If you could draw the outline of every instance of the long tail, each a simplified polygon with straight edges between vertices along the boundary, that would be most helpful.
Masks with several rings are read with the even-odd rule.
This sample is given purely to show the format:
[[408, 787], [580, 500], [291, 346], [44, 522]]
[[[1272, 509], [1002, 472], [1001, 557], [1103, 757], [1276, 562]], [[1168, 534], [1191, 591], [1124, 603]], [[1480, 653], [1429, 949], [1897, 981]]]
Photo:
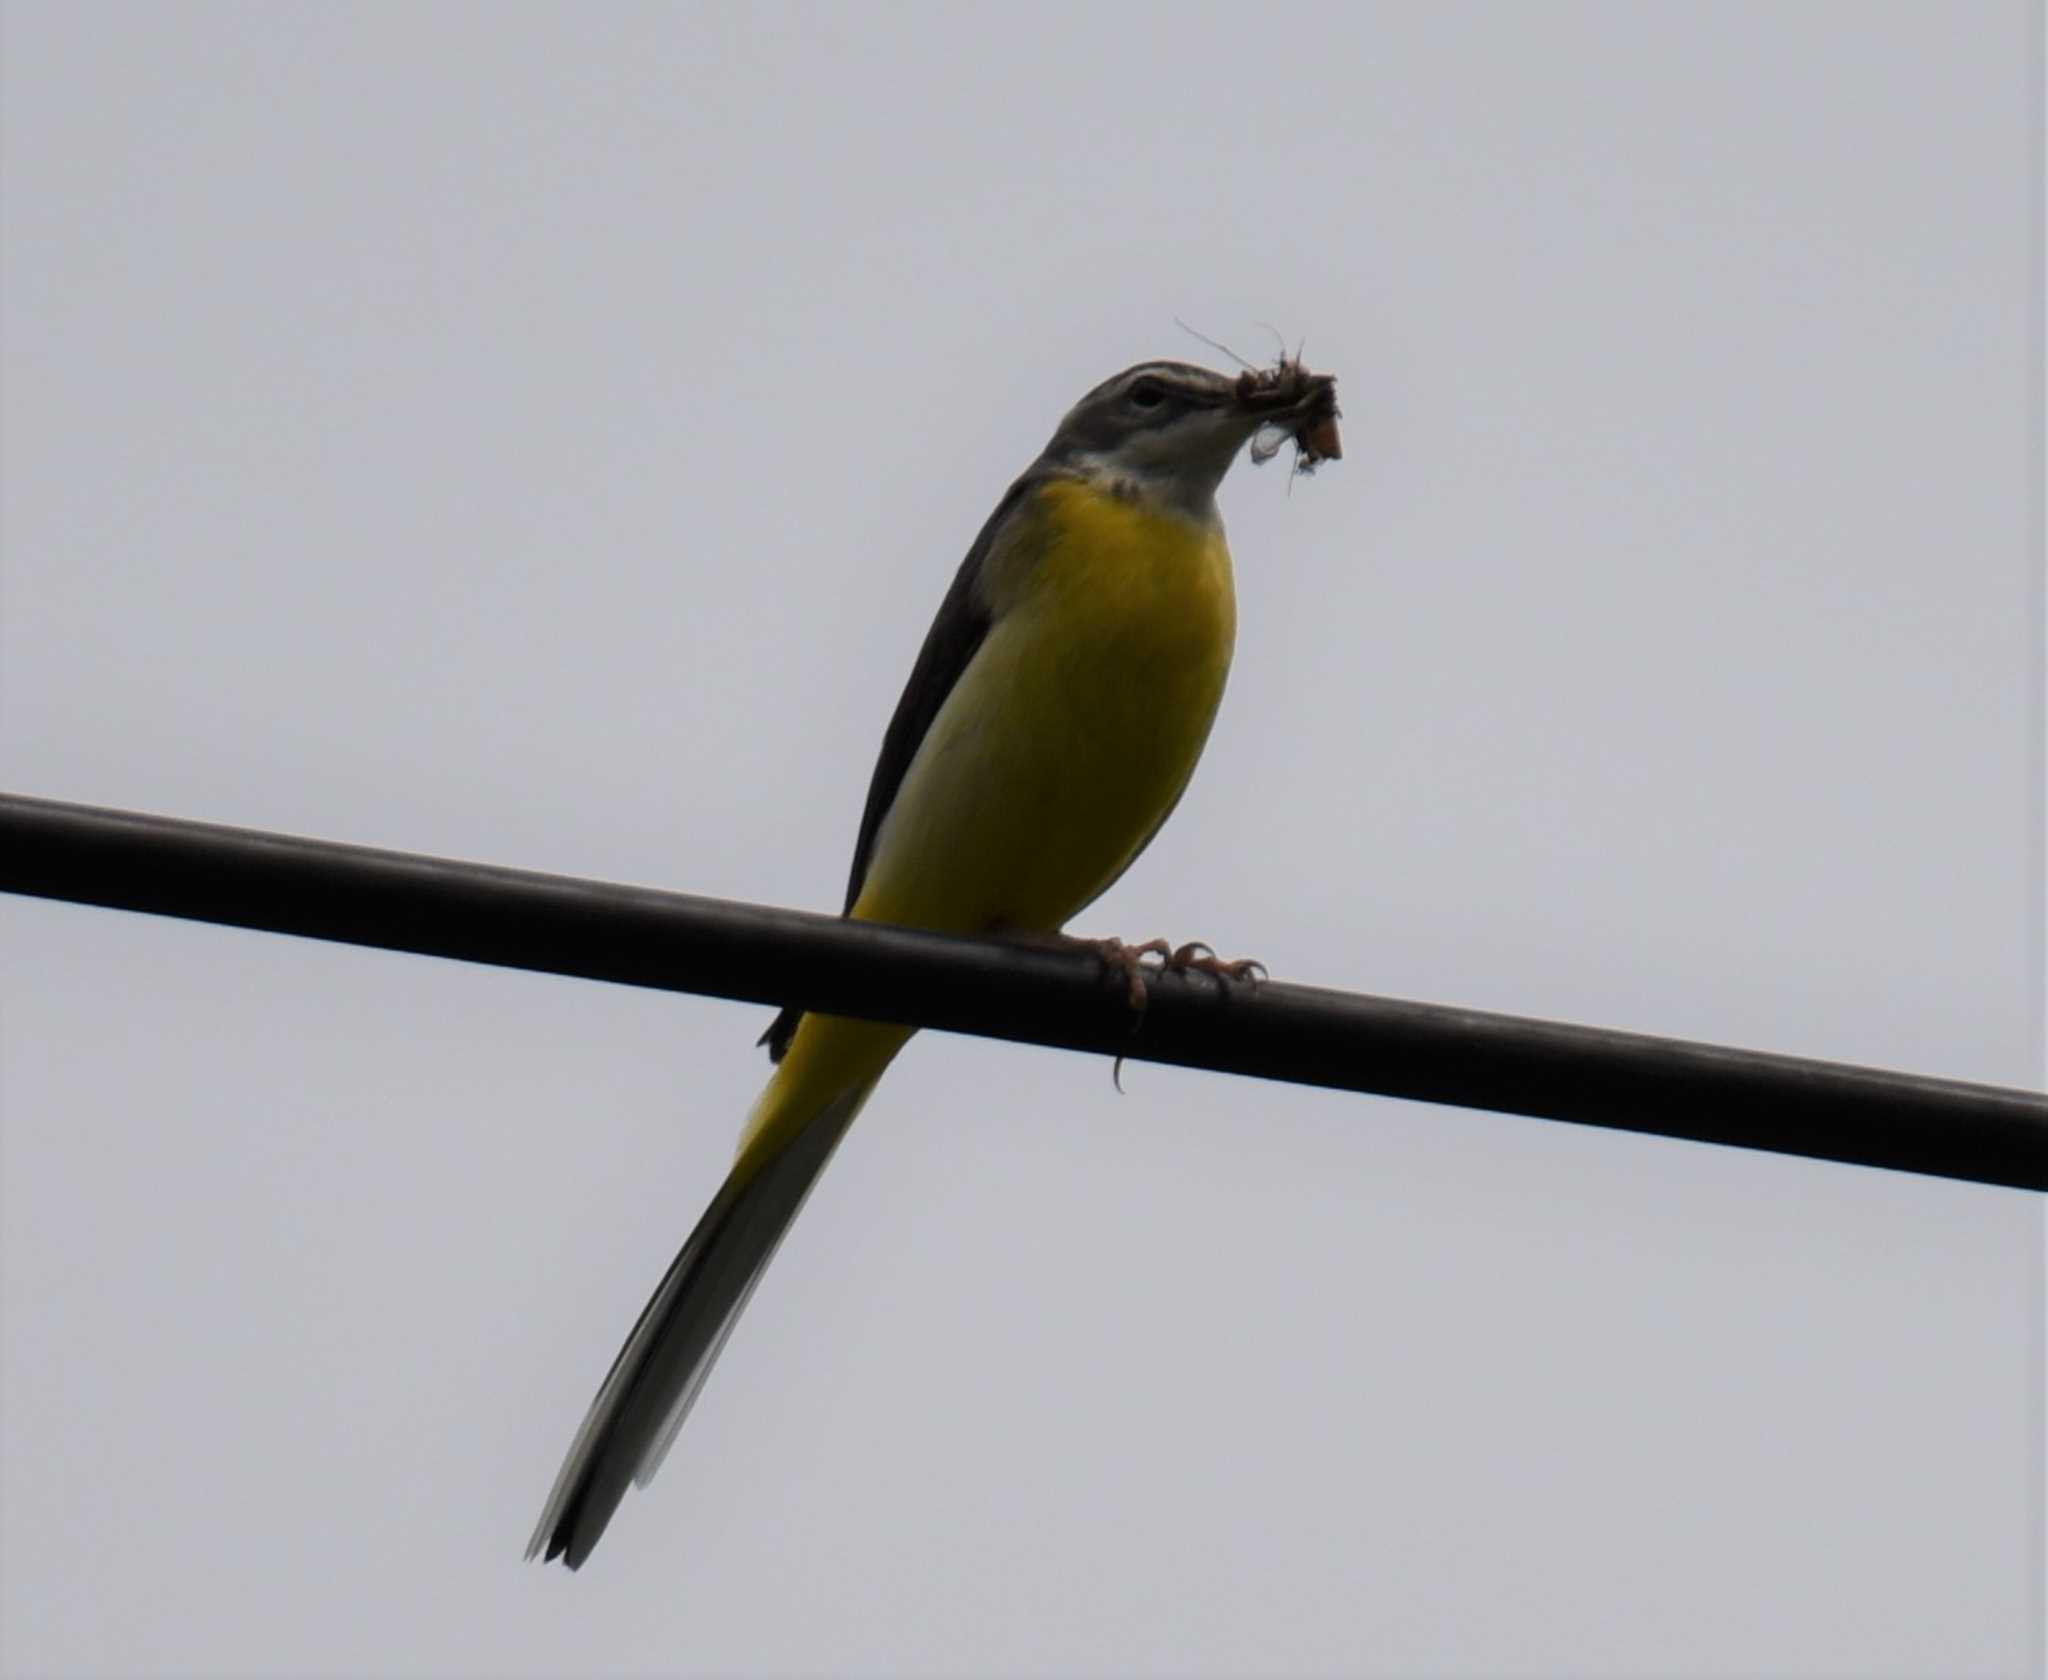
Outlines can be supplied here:
[[[644, 1308], [588, 1412], [554, 1484], [525, 1556], [581, 1566], [603, 1534], [631, 1482], [645, 1486], [657, 1471], [742, 1311], [824, 1167], [907, 1032], [882, 1028], [892, 1039], [879, 1059], [857, 1057], [859, 1077], [840, 1083], [822, 1102], [802, 1100], [802, 1090], [815, 1087], [818, 1056], [787, 1060], [763, 1096], [737, 1162]], [[818, 1022], [819, 1038], [854, 1023]], [[874, 1036], [878, 1028], [853, 1029]]]

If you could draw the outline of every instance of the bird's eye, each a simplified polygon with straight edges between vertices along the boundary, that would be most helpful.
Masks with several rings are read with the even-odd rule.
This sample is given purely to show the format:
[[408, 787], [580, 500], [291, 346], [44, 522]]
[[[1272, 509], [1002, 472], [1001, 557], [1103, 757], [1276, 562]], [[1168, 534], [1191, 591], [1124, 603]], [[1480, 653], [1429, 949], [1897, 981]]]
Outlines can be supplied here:
[[1148, 409], [1155, 408], [1165, 400], [1166, 389], [1159, 381], [1149, 378], [1143, 378], [1133, 384], [1128, 393], [1128, 399], [1133, 406]]

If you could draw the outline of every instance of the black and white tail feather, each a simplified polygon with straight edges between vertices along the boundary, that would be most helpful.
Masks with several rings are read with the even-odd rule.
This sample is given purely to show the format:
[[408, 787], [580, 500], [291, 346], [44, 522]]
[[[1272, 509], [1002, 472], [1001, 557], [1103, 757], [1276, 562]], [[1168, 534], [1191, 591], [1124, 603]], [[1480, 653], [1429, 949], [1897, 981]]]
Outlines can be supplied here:
[[571, 1570], [579, 1568], [603, 1534], [630, 1484], [645, 1485], [654, 1477], [761, 1276], [845, 1133], [874, 1087], [872, 1080], [839, 1094], [799, 1130], [784, 1147], [744, 1178], [735, 1172], [716, 1195], [646, 1305], [594, 1400], [559, 1473], [525, 1556], [563, 1559]]

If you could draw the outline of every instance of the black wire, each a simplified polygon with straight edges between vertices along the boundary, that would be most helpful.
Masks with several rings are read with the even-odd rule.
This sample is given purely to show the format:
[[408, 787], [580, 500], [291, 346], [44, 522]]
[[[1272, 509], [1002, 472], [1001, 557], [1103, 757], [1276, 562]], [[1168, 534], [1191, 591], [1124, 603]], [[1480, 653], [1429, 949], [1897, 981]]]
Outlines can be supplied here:
[[2048, 1099], [2029, 1092], [1271, 982], [1227, 989], [1202, 975], [1159, 977], [1140, 1021], [1091, 955], [857, 924], [831, 917], [0, 794], [0, 891], [614, 982], [904, 1022], [959, 1032], [2034, 1190], [2048, 1189]]

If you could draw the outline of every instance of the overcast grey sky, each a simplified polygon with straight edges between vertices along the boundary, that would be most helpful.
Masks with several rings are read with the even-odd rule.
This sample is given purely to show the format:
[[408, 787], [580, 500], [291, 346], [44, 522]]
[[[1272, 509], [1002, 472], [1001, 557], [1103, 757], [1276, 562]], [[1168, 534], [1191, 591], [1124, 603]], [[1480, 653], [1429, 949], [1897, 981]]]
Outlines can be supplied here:
[[[2035, 110], [2041, 42], [2027, 5], [1555, 4], [993, 9], [8, 4], [0, 76], [4, 337], [0, 781], [13, 790], [789, 905], [835, 908], [874, 747], [931, 612], [978, 522], [1082, 389], [1143, 356], [1209, 358], [1175, 315], [1264, 358], [1272, 324], [1343, 381], [1347, 459], [1304, 482], [1240, 464], [1223, 491], [1240, 576], [1239, 662], [1209, 754], [1174, 822], [1083, 930], [1207, 939], [1292, 979], [2015, 1084], [2041, 1079]], [[903, 1056], [799, 1222], [662, 1474], [578, 1577], [518, 1562], [559, 1457], [633, 1314], [718, 1181], [755, 1088], [764, 1011], [10, 899], [0, 903], [0, 1660], [10, 1673], [1134, 1673], [2018, 1675], [2041, 1661], [2043, 1213], [2025, 1194], [1156, 1069], [985, 1043], [929, 1036]]]

